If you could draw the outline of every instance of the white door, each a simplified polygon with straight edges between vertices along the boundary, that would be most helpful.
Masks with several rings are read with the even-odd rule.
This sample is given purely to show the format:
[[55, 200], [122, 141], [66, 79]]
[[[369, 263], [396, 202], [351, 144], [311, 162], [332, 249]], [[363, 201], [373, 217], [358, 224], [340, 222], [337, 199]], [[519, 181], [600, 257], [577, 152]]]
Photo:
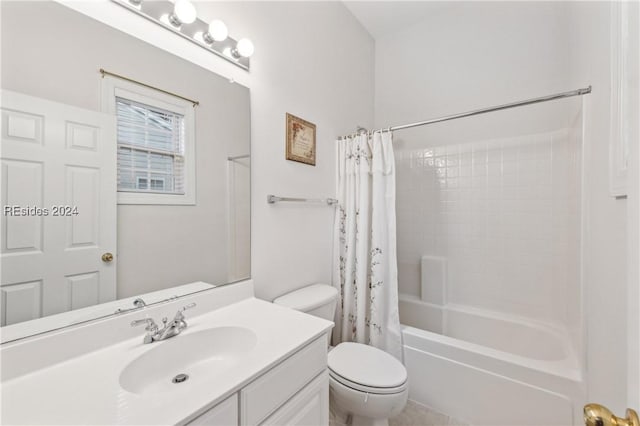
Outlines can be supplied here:
[[0, 184], [2, 205], [1, 226], [1, 269], [0, 273], [1, 325], [6, 325], [114, 300], [116, 296], [116, 164], [115, 117], [101, 113], [4, 90], [1, 94], [2, 121], [0, 154], [2, 169]]

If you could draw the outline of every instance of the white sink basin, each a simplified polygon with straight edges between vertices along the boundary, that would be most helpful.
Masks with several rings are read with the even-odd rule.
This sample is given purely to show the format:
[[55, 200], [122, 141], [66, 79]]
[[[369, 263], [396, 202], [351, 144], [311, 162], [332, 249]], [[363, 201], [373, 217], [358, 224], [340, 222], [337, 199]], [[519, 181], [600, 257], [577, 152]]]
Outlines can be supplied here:
[[[184, 335], [179, 335], [163, 341], [151, 343], [154, 347], [129, 363], [120, 374], [119, 381], [122, 388], [127, 391], [139, 394], [145, 393], [174, 392], [187, 389], [193, 385], [208, 380], [225, 371], [235, 366], [243, 355], [249, 352], [255, 347], [257, 340], [256, 334], [251, 329], [240, 327], [215, 327]], [[180, 375], [188, 375], [187, 380], [179, 381], [185, 377]], [[178, 384], [172, 380], [178, 376]]]

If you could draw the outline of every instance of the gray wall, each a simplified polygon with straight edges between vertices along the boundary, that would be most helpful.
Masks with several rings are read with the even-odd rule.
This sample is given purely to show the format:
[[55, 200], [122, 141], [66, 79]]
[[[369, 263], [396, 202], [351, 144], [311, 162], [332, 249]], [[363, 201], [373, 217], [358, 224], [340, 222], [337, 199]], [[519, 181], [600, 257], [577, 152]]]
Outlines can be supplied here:
[[250, 143], [250, 110], [248, 89], [136, 39], [53, 2], [2, 2], [2, 76], [1, 87], [15, 91], [97, 111], [101, 110], [101, 79], [98, 70], [102, 68], [201, 101], [196, 110], [197, 206], [141, 206], [123, 205], [118, 207], [118, 298], [199, 280], [211, 283], [227, 283], [228, 248], [227, 207], [227, 155], [248, 154]]

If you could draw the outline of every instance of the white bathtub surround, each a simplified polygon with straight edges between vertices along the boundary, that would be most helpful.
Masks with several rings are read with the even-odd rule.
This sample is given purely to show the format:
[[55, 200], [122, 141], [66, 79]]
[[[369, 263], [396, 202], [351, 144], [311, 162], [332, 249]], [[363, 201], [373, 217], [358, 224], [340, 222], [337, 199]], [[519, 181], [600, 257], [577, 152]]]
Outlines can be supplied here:
[[[446, 301], [553, 322], [574, 328], [578, 326], [579, 285], [581, 134], [572, 133], [572, 127], [549, 132], [479, 140], [468, 139], [397, 150], [398, 201], [398, 251], [401, 292], [418, 296], [422, 292], [433, 295], [442, 292], [441, 281], [430, 277], [436, 273], [435, 258], [447, 258]], [[422, 137], [434, 143], [442, 137], [430, 131]], [[577, 128], [581, 126], [579, 104], [572, 114], [578, 116]], [[421, 276], [411, 271], [420, 267], [424, 268]], [[432, 298], [424, 301], [438, 303]]]
[[[437, 333], [452, 339], [460, 340], [462, 344], [469, 343], [490, 351], [498, 351], [500, 356], [514, 356], [524, 365], [530, 366], [539, 362], [539, 368], [579, 381], [582, 375], [579, 359], [571, 344], [570, 337], [565, 329], [546, 323], [529, 319], [465, 306], [449, 305], [442, 307], [426, 303], [414, 297], [400, 294], [400, 307], [402, 323], [411, 328], [419, 328], [431, 333]], [[439, 316], [439, 321], [434, 321], [441, 327], [434, 327], [425, 323], [424, 318], [435, 318]]]
[[[581, 421], [580, 411], [584, 397], [584, 382], [579, 353], [575, 351], [568, 329], [549, 322], [537, 321], [527, 317], [453, 304], [443, 306], [423, 302], [419, 297], [400, 294], [400, 305], [406, 365], [409, 374], [411, 399], [441, 412], [449, 413], [474, 425], [508, 426], [579, 425]], [[548, 407], [542, 413], [533, 408], [539, 406]], [[522, 414], [534, 411], [532, 415]]]
[[391, 132], [377, 132], [372, 135], [362, 134], [338, 141], [336, 192], [338, 200], [334, 226], [333, 283], [339, 290], [341, 299], [336, 312], [336, 326], [333, 339], [336, 344], [343, 341], [352, 341], [369, 344], [382, 349], [402, 360], [402, 353], [398, 305], [396, 252], [395, 205], [395, 168]]
[[[564, 329], [577, 353], [581, 351], [581, 285], [580, 266], [582, 179], [582, 106], [579, 100], [569, 99], [554, 104], [531, 106], [528, 111], [501, 112], [513, 127], [518, 122], [524, 126], [533, 116], [554, 113], [557, 129], [518, 135], [517, 127], [498, 138], [476, 139], [471, 131], [463, 136], [450, 124], [412, 135], [397, 152], [399, 285], [401, 293], [414, 296], [434, 305], [440, 305], [438, 296], [443, 290], [445, 303], [526, 318]], [[428, 309], [427, 317], [405, 324], [436, 331], [444, 325], [434, 309]], [[444, 286], [437, 280], [429, 278], [436, 269], [431, 258], [446, 258], [446, 281]], [[479, 119], [468, 125], [472, 130], [486, 127]], [[501, 121], [487, 115], [487, 121], [497, 124]]]
[[426, 255], [421, 257], [421, 291], [420, 296], [423, 301], [440, 305], [446, 304], [446, 280], [447, 262], [446, 258], [439, 256], [428, 256]]
[[[143, 345], [144, 330], [130, 327], [131, 320], [146, 317], [139, 311], [2, 346], [2, 424], [186, 424], [217, 404], [237, 417], [239, 408], [250, 407], [251, 394], [257, 395], [265, 382], [256, 383], [277, 370], [282, 362], [296, 361], [296, 378], [311, 370], [313, 374], [306, 388], [328, 403], [328, 378], [326, 374], [326, 353], [324, 335], [332, 327], [330, 322], [306, 315], [253, 298], [253, 288], [250, 281], [186, 297], [175, 302], [147, 309], [146, 316], [157, 319], [163, 316], [172, 316], [179, 307], [195, 301], [198, 305], [184, 314], [189, 325], [180, 335], [164, 341]], [[208, 372], [197, 368], [198, 363], [192, 359], [194, 374], [175, 391], [166, 391], [161, 384], [151, 381], [148, 386], [139, 387], [140, 381], [149, 379], [127, 380], [127, 366], [136, 361], [153, 362], [156, 351], [177, 349], [169, 362], [146, 373], [157, 374], [166, 366], [169, 381], [177, 372], [170, 367], [180, 364], [181, 346], [200, 342], [200, 336], [216, 332], [222, 341], [213, 342], [222, 350], [230, 344], [240, 350], [226, 361], [221, 370], [210, 376], [204, 377]], [[252, 424], [251, 419], [263, 422], [269, 414], [262, 402], [272, 398], [263, 395], [249, 411], [239, 411], [243, 424]], [[317, 360], [322, 368], [316, 372], [314, 363], [302, 361]], [[199, 356], [201, 350], [197, 350], [184, 357]], [[285, 395], [294, 402], [298, 396]], [[296, 381], [287, 374], [288, 382]], [[267, 373], [259, 379], [255, 380], [258, 375]], [[246, 330], [240, 336], [237, 330]], [[304, 390], [297, 395], [305, 396]]]
[[[580, 248], [581, 241], [582, 117], [581, 105], [569, 100], [553, 107], [562, 127], [518, 136], [516, 129], [508, 129], [513, 135], [476, 141], [473, 131], [462, 137], [450, 126], [435, 128], [415, 139], [398, 153], [398, 222], [400, 298], [400, 314], [404, 329], [405, 361], [409, 373], [411, 399], [475, 425], [507, 426], [577, 425], [581, 423], [581, 407], [585, 398], [580, 319], [581, 315]], [[423, 296], [437, 295], [443, 289], [437, 280], [422, 280], [417, 267], [435, 268], [421, 260], [425, 254], [447, 258], [447, 270], [443, 304]], [[511, 111], [509, 124], [530, 120], [523, 112]], [[538, 114], [550, 113], [538, 105]]]
[[[565, 426], [581, 424], [581, 402], [585, 397], [580, 369], [569, 342], [551, 330], [537, 329], [516, 324], [504, 324], [504, 333], [515, 339], [514, 348], [491, 348], [492, 341], [472, 343], [456, 338], [430, 332], [403, 325], [405, 362], [410, 378], [410, 391], [411, 399], [443, 413], [455, 413], [456, 417], [476, 426]], [[531, 340], [536, 347], [536, 339], [540, 339], [538, 359], [519, 353], [519, 337]], [[487, 320], [481, 317], [469, 317], [466, 328], [473, 331], [474, 323]], [[491, 339], [490, 335], [484, 334], [484, 338]], [[552, 347], [544, 348], [548, 343]]]

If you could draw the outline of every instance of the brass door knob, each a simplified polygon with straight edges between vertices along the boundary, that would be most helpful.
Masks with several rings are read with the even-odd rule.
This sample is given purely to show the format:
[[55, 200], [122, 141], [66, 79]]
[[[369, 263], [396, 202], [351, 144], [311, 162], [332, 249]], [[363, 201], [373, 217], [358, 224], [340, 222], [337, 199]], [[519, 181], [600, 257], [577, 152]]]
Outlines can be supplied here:
[[633, 409], [626, 409], [626, 418], [620, 418], [615, 416], [612, 412], [602, 405], [596, 404], [587, 404], [584, 408], [584, 421], [586, 426], [640, 426], [638, 415]]
[[113, 254], [109, 252], [105, 253], [104, 253], [101, 258], [103, 262], [105, 262], [107, 263], [112, 261], [113, 259]]

